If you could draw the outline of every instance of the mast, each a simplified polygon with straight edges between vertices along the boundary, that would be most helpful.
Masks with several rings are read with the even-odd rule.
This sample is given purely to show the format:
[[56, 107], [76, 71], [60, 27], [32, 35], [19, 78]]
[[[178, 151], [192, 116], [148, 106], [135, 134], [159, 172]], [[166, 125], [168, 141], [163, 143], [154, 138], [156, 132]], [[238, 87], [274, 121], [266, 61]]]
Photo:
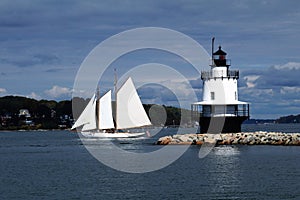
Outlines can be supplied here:
[[115, 129], [116, 131], [118, 127], [117, 126], [117, 77], [116, 68], [114, 68], [114, 88], [115, 102]]
[[[212, 54], [211, 52], [212, 58], [212, 62], [213, 62], [213, 58], [214, 48], [214, 43], [215, 37], [213, 37], [212, 40]], [[212, 63], [212, 64], [213, 64], [213, 63]]]
[[100, 126], [100, 87], [98, 84], [96, 94], [96, 112], [97, 128], [95, 128], [99, 130]]

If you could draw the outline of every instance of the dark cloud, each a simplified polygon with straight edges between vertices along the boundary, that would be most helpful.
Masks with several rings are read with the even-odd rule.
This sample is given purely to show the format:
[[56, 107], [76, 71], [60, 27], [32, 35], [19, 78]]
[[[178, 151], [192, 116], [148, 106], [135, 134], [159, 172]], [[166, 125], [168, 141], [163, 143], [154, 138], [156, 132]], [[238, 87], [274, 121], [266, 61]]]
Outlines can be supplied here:
[[48, 63], [46, 64], [55, 64], [59, 62], [59, 58], [55, 55], [43, 54], [37, 54], [33, 56], [33, 60], [37, 63], [42, 64]]
[[54, 55], [50, 55], [36, 54], [36, 55], [25, 57], [19, 57], [5, 58], [1, 59], [1, 62], [4, 63], [13, 65], [19, 67], [31, 67], [37, 65], [50, 65], [57, 64], [59, 63], [59, 59], [58, 57]]
[[[298, 63], [299, 68], [294, 68], [275, 66], [270, 67], [265, 70], [263, 70], [259, 71], [259, 70], [243, 72], [245, 76], [259, 76], [253, 83], [255, 84], [255, 88], [264, 89], [269, 89], [267, 88], [275, 89], [283, 87], [300, 87], [300, 77], [299, 79], [300, 71], [300, 63]], [[289, 63], [285, 65], [288, 67]]]
[[64, 70], [63, 68], [52, 68], [44, 71], [50, 73], [55, 73], [60, 72]]
[[[300, 73], [300, 63], [286, 63], [288, 64], [272, 66], [266, 69], [258, 70], [250, 71], [252, 70], [243, 71], [243, 76], [240, 80], [240, 86], [239, 93], [240, 99], [251, 102], [251, 112], [254, 113], [254, 116], [262, 116], [272, 115], [276, 117], [293, 113], [300, 113], [300, 81], [299, 77]], [[290, 110], [292, 106], [295, 110]]]
[[170, 90], [167, 88], [160, 85], [154, 84], [149, 84], [147, 85], [142, 87], [138, 89], [138, 93], [139, 93], [142, 99], [149, 100], [157, 101], [158, 104], [160, 104], [163, 102], [167, 103], [168, 102], [172, 102], [177, 101], [176, 95]]

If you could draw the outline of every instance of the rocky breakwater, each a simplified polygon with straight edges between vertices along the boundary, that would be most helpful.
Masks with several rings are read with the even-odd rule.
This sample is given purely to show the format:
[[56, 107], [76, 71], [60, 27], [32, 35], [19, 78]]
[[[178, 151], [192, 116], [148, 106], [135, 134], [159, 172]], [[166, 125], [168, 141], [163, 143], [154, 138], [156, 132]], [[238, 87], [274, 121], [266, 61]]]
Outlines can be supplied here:
[[257, 132], [245, 132], [237, 133], [215, 134], [181, 134], [169, 136], [160, 137], [156, 143], [156, 144], [161, 145], [175, 144], [194, 145], [200, 145], [204, 143], [204, 142], [215, 143], [215, 141], [217, 145], [239, 145], [237, 144], [244, 145], [295, 145], [300, 146], [300, 133], [292, 133], [270, 132], [264, 132], [261, 131]]

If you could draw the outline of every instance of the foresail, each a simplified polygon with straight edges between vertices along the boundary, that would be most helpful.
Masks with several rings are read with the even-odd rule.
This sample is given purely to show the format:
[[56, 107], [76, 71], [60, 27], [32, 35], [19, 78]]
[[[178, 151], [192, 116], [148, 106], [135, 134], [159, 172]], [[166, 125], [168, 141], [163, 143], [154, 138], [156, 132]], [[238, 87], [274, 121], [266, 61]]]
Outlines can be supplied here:
[[97, 128], [96, 119], [94, 120], [92, 120], [88, 123], [84, 124], [81, 130], [82, 131], [86, 131], [95, 130]]
[[95, 113], [96, 107], [96, 102], [95, 93], [93, 96], [86, 107], [81, 114], [75, 123], [72, 127], [72, 129], [74, 129], [78, 127], [83, 126], [82, 130], [89, 130], [96, 129], [96, 111]]
[[130, 77], [127, 80], [117, 92], [117, 102], [116, 119], [117, 129], [122, 129], [139, 127], [148, 125], [152, 125], [144, 109], [141, 101], [138, 95], [132, 80]]
[[99, 119], [99, 129], [109, 129], [114, 128], [114, 125], [112, 112], [111, 95], [111, 90], [110, 90], [102, 97], [100, 99], [98, 109], [99, 107], [99, 112], [98, 110], [99, 115], [97, 116], [99, 116], [98, 121]]

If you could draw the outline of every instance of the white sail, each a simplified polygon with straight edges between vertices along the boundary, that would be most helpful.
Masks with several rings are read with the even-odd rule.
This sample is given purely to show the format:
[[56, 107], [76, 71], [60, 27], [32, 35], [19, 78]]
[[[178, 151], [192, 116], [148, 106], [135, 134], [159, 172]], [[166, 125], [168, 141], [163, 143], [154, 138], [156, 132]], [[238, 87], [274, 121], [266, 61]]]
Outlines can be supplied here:
[[79, 127], [83, 125], [82, 130], [83, 131], [96, 129], [96, 104], [95, 93], [93, 96], [86, 107], [81, 114], [75, 123], [72, 127], [72, 129]]
[[116, 101], [116, 123], [117, 129], [122, 129], [139, 127], [148, 125], [152, 125], [144, 109], [140, 99], [138, 95], [132, 80], [130, 77], [127, 80], [117, 92]]
[[[82, 131], [86, 131], [95, 130], [97, 128], [96, 119], [95, 117], [92, 121], [91, 119], [90, 122], [83, 125], [81, 132]], [[94, 105], [94, 106], [96, 110], [96, 102]]]
[[111, 96], [111, 90], [110, 90], [102, 97], [100, 99], [98, 109], [99, 107], [98, 113], [99, 113], [98, 117], [99, 123], [99, 129], [109, 129], [114, 128], [113, 116], [112, 113]]

